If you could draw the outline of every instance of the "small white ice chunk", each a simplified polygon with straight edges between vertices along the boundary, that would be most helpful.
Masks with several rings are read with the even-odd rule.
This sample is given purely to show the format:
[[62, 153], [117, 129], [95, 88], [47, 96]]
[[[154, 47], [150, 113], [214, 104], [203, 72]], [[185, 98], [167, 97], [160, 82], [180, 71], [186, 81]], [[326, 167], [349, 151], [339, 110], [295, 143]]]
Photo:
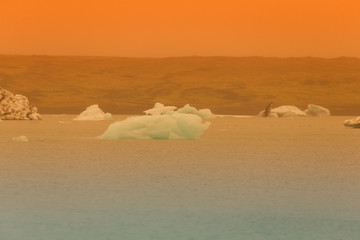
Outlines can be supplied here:
[[307, 109], [304, 112], [309, 116], [323, 117], [324, 116], [330, 116], [330, 111], [327, 109], [321, 106], [313, 104], [309, 104]]
[[360, 116], [353, 119], [350, 119], [346, 120], [343, 122], [344, 126], [349, 127], [356, 128], [360, 128]]
[[108, 120], [112, 120], [112, 115], [109, 113], [105, 113], [101, 110], [97, 104], [90, 106], [78, 116], [72, 120], [83, 121], [91, 121]]
[[151, 109], [146, 110], [143, 112], [147, 115], [157, 115], [170, 114], [174, 113], [175, 109], [177, 109], [177, 107], [173, 106], [165, 106], [164, 104], [160, 103], [155, 103], [154, 107]]
[[12, 138], [12, 141], [27, 142], [29, 141], [27, 137], [23, 135], [21, 136], [20, 136]]
[[303, 117], [307, 116], [306, 113], [299, 109], [298, 107], [294, 106], [290, 106], [284, 105], [286, 106], [282, 106], [275, 108], [271, 109], [271, 113], [275, 113], [280, 117]]
[[[266, 117], [305, 117], [312, 116], [317, 117], [330, 116], [330, 111], [327, 109], [321, 106], [313, 104], [309, 104], [307, 109], [304, 111], [300, 110], [298, 107], [291, 105], [286, 105], [271, 109], [268, 116]], [[258, 116], [264, 116], [265, 109], [258, 114]]]
[[[269, 112], [269, 117], [305, 117], [308, 115], [303, 111], [301, 110], [297, 107], [295, 106], [285, 105], [275, 108], [271, 109], [270, 114]], [[260, 112], [258, 116], [263, 116], [264, 110], [261, 112]]]
[[209, 122], [203, 123], [201, 118], [197, 115], [180, 113], [167, 114], [150, 116], [130, 117], [124, 120], [111, 124], [105, 132], [105, 133], [98, 137], [101, 139], [198, 139], [209, 126]]
[[192, 107], [188, 104], [185, 105], [185, 106], [177, 110], [178, 114], [179, 113], [193, 114], [198, 116], [204, 119], [207, 118], [215, 118], [215, 116], [211, 111], [210, 109], [202, 109], [198, 110], [194, 107]]

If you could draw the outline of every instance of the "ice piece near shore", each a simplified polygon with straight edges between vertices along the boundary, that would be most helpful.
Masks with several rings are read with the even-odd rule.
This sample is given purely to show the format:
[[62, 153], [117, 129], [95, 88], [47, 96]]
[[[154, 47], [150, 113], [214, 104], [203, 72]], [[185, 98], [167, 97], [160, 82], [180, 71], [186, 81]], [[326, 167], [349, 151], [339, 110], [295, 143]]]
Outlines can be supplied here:
[[215, 116], [211, 111], [210, 109], [200, 109], [198, 110], [194, 107], [192, 107], [188, 104], [185, 105], [185, 106], [177, 110], [176, 112], [180, 113], [193, 114], [198, 116], [204, 119], [207, 118], [215, 118]]
[[86, 110], [81, 113], [79, 113], [81, 114], [72, 120], [83, 121], [91, 121], [108, 120], [112, 120], [112, 115], [109, 113], [105, 113], [101, 110], [97, 104], [93, 105], [92, 105], [86, 108]]
[[177, 107], [173, 106], [165, 106], [164, 104], [160, 103], [155, 103], [154, 107], [151, 109], [146, 110], [143, 112], [147, 115], [157, 115], [170, 114], [174, 113], [175, 109], [177, 109]]
[[12, 141], [27, 142], [29, 141], [27, 137], [23, 135], [21, 136], [20, 136], [12, 138]]
[[101, 139], [171, 139], [198, 139], [209, 126], [209, 122], [203, 123], [200, 117], [192, 114], [176, 113], [168, 114], [148, 116], [144, 116], [130, 117], [124, 120], [111, 124], [106, 131], [102, 135], [97, 138]]
[[0, 88], [0, 119], [7, 120], [40, 120], [42, 119], [41, 115], [37, 113], [38, 108], [34, 107], [31, 107], [31, 106], [27, 97], [19, 94], [14, 94], [2, 88]]
[[360, 128], [360, 116], [352, 119], [345, 120], [343, 123], [345, 125], [343, 126], [355, 128]]
[[327, 109], [321, 106], [313, 104], [309, 104], [307, 109], [304, 111], [308, 116], [323, 117], [330, 116], [330, 111]]

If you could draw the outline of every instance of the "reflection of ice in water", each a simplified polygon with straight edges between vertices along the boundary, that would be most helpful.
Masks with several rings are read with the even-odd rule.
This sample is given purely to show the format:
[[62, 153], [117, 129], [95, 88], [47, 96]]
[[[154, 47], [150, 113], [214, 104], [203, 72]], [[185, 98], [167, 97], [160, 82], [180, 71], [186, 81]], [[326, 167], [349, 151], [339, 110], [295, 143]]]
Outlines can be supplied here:
[[26, 136], [22, 135], [23, 136], [20, 136], [12, 138], [12, 141], [24, 142], [28, 142], [28, 138]]
[[239, 118], [248, 118], [253, 117], [255, 116], [247, 115], [216, 115], [216, 117], [226, 118], [224, 117], [228, 118], [226, 117]]
[[66, 121], [57, 121], [61, 124], [67, 124], [72, 122]]

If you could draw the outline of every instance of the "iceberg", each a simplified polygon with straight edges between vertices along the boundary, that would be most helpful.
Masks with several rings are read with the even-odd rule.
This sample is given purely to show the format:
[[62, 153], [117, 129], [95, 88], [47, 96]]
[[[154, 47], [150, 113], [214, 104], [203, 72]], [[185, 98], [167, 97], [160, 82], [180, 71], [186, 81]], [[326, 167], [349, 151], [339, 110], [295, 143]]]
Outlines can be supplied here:
[[277, 117], [305, 117], [307, 116], [305, 112], [299, 109], [298, 107], [294, 106], [288, 106], [284, 105], [286, 106], [282, 106], [275, 108], [274, 108], [269, 112], [274, 113], [275, 113], [279, 116]]
[[211, 118], [216, 116], [208, 109], [202, 109], [198, 110], [188, 104], [176, 111], [177, 107], [173, 106], [166, 106], [161, 103], [156, 103], [153, 108], [145, 111], [144, 110], [145, 116], [130, 117], [124, 120], [111, 124], [108, 128], [102, 135], [97, 138], [102, 139], [198, 139], [209, 126], [211, 122], [202, 122], [202, 118]]
[[349, 127], [356, 128], [360, 128], [360, 116], [353, 119], [350, 119], [346, 120], [343, 122], [344, 126]]
[[154, 107], [151, 109], [146, 110], [143, 112], [147, 115], [157, 115], [170, 114], [174, 113], [175, 109], [177, 109], [177, 107], [173, 106], [165, 106], [164, 104], [160, 103], [155, 103]]
[[97, 138], [102, 139], [171, 139], [169, 140], [178, 139], [198, 139], [209, 126], [209, 122], [203, 123], [201, 117], [192, 114], [178, 113], [158, 115], [130, 117], [124, 120], [118, 122], [112, 123], [104, 133]]
[[325, 117], [330, 116], [330, 111], [327, 109], [321, 106], [313, 104], [309, 104], [307, 109], [304, 111], [308, 116]]
[[215, 116], [211, 111], [210, 109], [200, 109], [198, 110], [194, 107], [192, 107], [188, 104], [185, 105], [185, 106], [177, 110], [176, 112], [180, 113], [193, 114], [198, 116], [204, 119], [207, 118], [215, 118]]
[[108, 120], [112, 120], [112, 115], [109, 113], [105, 113], [101, 110], [97, 104], [93, 105], [92, 105], [86, 108], [86, 110], [81, 113], [79, 113], [81, 114], [72, 120], [83, 121], [91, 121]]
[[304, 117], [313, 116], [317, 117], [330, 116], [330, 111], [327, 109], [321, 106], [313, 104], [309, 104], [307, 109], [304, 111], [300, 110], [298, 107], [291, 105], [286, 105], [275, 108], [271, 108], [272, 104], [270, 103], [266, 108], [265, 110], [261, 111], [258, 115], [258, 116], [265, 117]]
[[165, 106], [164, 104], [160, 103], [156, 103], [152, 109], [145, 110], [144, 113], [147, 115], [157, 115], [172, 114], [176, 112], [178, 113], [191, 114], [196, 115], [204, 119], [207, 118], [215, 118], [215, 116], [211, 111], [210, 109], [201, 109], [199, 110], [187, 104], [183, 107], [177, 110], [176, 111], [177, 107], [175, 106]]
[[31, 106], [27, 97], [19, 94], [14, 94], [0, 87], [0, 119], [7, 120], [40, 120], [42, 119], [41, 115], [37, 113], [38, 109], [35, 107], [31, 107]]
[[[268, 117], [305, 117], [308, 115], [303, 111], [299, 109], [299, 108], [295, 106], [291, 106], [285, 105], [286, 106], [282, 106], [275, 108], [271, 109], [269, 112]], [[264, 116], [265, 110], [264, 110], [259, 113], [259, 116]]]

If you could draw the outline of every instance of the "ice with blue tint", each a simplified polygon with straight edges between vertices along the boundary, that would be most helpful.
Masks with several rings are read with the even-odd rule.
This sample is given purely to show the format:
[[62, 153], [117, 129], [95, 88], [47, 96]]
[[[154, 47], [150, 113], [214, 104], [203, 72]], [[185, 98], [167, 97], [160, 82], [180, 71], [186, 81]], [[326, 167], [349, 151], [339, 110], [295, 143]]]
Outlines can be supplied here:
[[210, 122], [202, 122], [202, 118], [196, 115], [180, 113], [174, 113], [172, 114], [168, 114], [148, 116], [144, 116], [130, 117], [124, 120], [111, 124], [105, 132], [105, 133], [98, 137], [101, 139], [171, 139], [198, 139], [209, 126]]

